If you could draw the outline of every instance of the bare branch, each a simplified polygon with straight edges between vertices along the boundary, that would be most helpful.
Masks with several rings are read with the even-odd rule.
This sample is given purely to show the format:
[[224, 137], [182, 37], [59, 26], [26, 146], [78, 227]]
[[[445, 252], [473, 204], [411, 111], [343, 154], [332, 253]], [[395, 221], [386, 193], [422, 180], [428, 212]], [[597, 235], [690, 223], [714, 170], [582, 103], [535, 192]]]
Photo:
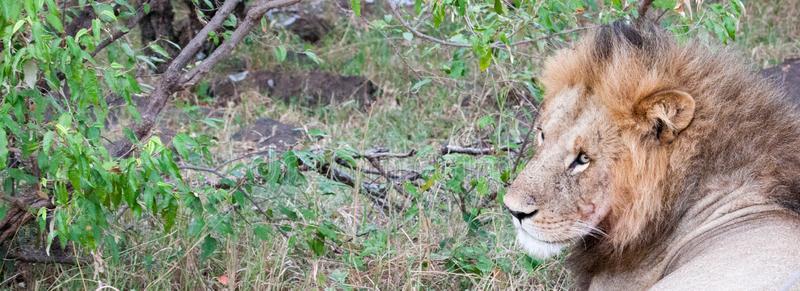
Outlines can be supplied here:
[[363, 154], [355, 156], [354, 158], [378, 159], [393, 158], [406, 158], [411, 157], [416, 155], [416, 151], [412, 150], [407, 153], [391, 153], [388, 149], [382, 148], [376, 148], [378, 149], [369, 150]]
[[18, 261], [32, 263], [62, 264], [66, 264], [73, 265], [78, 264], [85, 265], [91, 263], [91, 259], [75, 257], [67, 255], [48, 255], [43, 252], [30, 253], [22, 252], [12, 252], [7, 254], [7, 258], [13, 259]]
[[250, 31], [254, 27], [267, 11], [276, 8], [296, 4], [301, 0], [282, 0], [266, 1], [262, 0], [249, 9], [247, 14], [242, 22], [232, 33], [230, 37], [219, 47], [202, 63], [184, 75], [181, 81], [184, 87], [190, 87], [196, 84], [202, 76], [209, 72], [218, 61], [229, 54], [233, 49]]
[[366, 182], [357, 186], [356, 179], [349, 175], [349, 174], [334, 168], [329, 163], [321, 163], [316, 166], [303, 164], [307, 168], [316, 170], [320, 174], [334, 181], [339, 182], [354, 188], [359, 187], [365, 192], [370, 200], [385, 211], [392, 210], [399, 211], [403, 210], [397, 206], [391, 207], [386, 200], [387, 189], [384, 185]]
[[492, 155], [498, 152], [515, 152], [515, 150], [509, 147], [503, 147], [497, 148], [491, 147], [485, 148], [469, 147], [465, 147], [447, 144], [442, 146], [440, 153], [441, 155], [454, 154], [464, 154], [476, 156], [481, 155]]
[[415, 29], [405, 21], [403, 17], [399, 13], [395, 7], [395, 6], [390, 4], [390, 9], [395, 18], [397, 18], [400, 23], [410, 32], [417, 37], [425, 39], [432, 42], [444, 45], [456, 47], [471, 47], [471, 45], [466, 43], [460, 43], [443, 40], [423, 33]]

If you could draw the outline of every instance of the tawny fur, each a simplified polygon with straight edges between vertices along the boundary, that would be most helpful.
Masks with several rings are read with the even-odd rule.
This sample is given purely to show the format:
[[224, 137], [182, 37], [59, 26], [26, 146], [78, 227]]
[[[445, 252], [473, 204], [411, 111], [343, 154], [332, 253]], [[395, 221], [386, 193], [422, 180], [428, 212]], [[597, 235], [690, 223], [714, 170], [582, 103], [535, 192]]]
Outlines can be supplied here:
[[[588, 236], [572, 248], [569, 260], [573, 271], [581, 282], [600, 272], [624, 271], [640, 262], [649, 254], [664, 251], [664, 243], [681, 223], [687, 210], [704, 197], [703, 191], [717, 183], [719, 178], [735, 173], [745, 173], [748, 192], [741, 193], [736, 199], [748, 199], [759, 203], [777, 205], [792, 213], [800, 213], [800, 116], [795, 105], [770, 83], [755, 74], [743, 64], [742, 59], [727, 49], [710, 47], [699, 42], [677, 43], [666, 33], [654, 27], [634, 28], [618, 23], [592, 31], [572, 48], [559, 51], [547, 63], [541, 80], [548, 94], [543, 105], [544, 119], [558, 114], [553, 95], [574, 88], [581, 88], [576, 106], [601, 106], [608, 112], [619, 136], [613, 137], [622, 148], [615, 157], [608, 183], [613, 195], [609, 213], [598, 226], [608, 236]], [[668, 122], [661, 124], [648, 123], [644, 112], [635, 108], [644, 98], [666, 90], [678, 90], [694, 97], [693, 117], [686, 127], [667, 141], [653, 138], [654, 131], [670, 131], [679, 126]], [[665, 108], [648, 113], [664, 117], [680, 113]], [[516, 192], [523, 193], [531, 185], [516, 185]], [[579, 114], [559, 117], [559, 122], [567, 122]]]

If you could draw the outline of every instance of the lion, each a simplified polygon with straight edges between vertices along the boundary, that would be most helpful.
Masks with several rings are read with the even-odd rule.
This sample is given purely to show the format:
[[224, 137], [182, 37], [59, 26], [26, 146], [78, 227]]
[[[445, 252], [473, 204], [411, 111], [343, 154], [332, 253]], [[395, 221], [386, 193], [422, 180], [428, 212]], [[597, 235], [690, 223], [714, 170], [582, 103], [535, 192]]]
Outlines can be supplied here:
[[546, 92], [539, 117], [535, 122], [538, 144], [537, 152], [507, 190], [503, 200], [517, 231], [517, 243], [533, 257], [549, 258], [569, 249], [566, 261], [577, 289], [610, 290], [681, 290], [773, 290], [799, 287], [800, 271], [800, 111], [775, 85], [751, 71], [731, 49], [710, 47], [698, 41], [679, 43], [668, 33], [651, 24], [637, 27], [618, 22], [589, 31], [573, 47], [557, 51], [546, 63], [540, 80]]

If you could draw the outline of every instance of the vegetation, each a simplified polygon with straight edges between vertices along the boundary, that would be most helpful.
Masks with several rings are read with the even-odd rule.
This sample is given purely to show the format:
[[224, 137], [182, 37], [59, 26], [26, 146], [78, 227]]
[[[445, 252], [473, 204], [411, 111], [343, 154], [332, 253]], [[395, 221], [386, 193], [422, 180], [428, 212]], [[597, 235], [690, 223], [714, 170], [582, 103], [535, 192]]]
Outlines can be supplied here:
[[[739, 1], [594, 1], [462, 0], [365, 2], [296, 0], [204, 1], [135, 0], [9, 0], [0, 7], [0, 181], [0, 241], [5, 259], [0, 265], [3, 287], [50, 289], [197, 289], [201, 288], [282, 289], [428, 289], [567, 289], [570, 281], [559, 260], [540, 262], [521, 253], [514, 245], [514, 233], [501, 205], [504, 190], [532, 153], [530, 127], [543, 91], [535, 81], [544, 57], [575, 40], [583, 30], [614, 21], [656, 21], [682, 39], [696, 37], [713, 44], [735, 45], [765, 67], [799, 51], [800, 26], [779, 19], [796, 16], [799, 5], [777, 0], [746, 4]], [[274, 123], [257, 138], [241, 137], [264, 117], [299, 130], [280, 131]], [[160, 35], [158, 23], [170, 30], [176, 19], [187, 18], [186, 30]], [[309, 40], [299, 23], [324, 23], [309, 27], [319, 38]], [[351, 80], [338, 75], [366, 77], [351, 90], [342, 87]], [[288, 147], [276, 143], [277, 136], [295, 141]], [[306, 88], [321, 83], [322, 93]], [[301, 93], [285, 93], [291, 87]]]

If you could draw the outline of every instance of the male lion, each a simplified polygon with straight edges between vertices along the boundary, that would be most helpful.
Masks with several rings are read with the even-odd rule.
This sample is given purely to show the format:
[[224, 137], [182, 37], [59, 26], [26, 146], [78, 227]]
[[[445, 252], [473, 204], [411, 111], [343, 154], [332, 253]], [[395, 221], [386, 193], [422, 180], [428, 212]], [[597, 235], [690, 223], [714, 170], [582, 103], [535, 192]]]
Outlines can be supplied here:
[[512, 215], [520, 245], [532, 255], [545, 259], [571, 246], [567, 261], [579, 289], [622, 290], [660, 289], [725, 290], [757, 290], [793, 287], [800, 269], [800, 111], [770, 83], [748, 70], [726, 49], [711, 49], [698, 42], [679, 44], [654, 25], [635, 28], [618, 22], [592, 31], [573, 48], [558, 51], [545, 65], [542, 82], [547, 92], [537, 125], [539, 145], [536, 155], [509, 188], [503, 201]]

